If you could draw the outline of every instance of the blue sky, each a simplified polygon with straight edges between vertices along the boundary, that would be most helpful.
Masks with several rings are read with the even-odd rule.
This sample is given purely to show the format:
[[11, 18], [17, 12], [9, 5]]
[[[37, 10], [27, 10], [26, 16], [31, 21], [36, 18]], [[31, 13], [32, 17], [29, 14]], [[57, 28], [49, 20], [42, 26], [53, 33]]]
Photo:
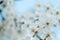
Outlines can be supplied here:
[[60, 5], [60, 0], [14, 0], [14, 4], [15, 8], [14, 10], [19, 13], [20, 12], [24, 12], [31, 8], [33, 8], [35, 3], [39, 1], [41, 2], [39, 3], [45, 4], [49, 3], [52, 4], [55, 9], [59, 7], [60, 7], [59, 3]]

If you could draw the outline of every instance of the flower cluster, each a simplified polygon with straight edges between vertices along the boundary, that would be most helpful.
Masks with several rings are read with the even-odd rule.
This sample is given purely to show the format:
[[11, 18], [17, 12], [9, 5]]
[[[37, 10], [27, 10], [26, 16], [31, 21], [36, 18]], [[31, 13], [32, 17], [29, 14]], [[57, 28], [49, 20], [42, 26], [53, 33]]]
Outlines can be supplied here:
[[[23, 13], [17, 13], [18, 15], [16, 15], [16, 14], [13, 10], [14, 7], [13, 7], [13, 1], [12, 0], [10, 0], [7, 2], [7, 7], [4, 9], [3, 10], [0, 10], [1, 19], [0, 19], [0, 40], [56, 40], [59, 39], [60, 37], [59, 37], [59, 33], [60, 33], [59, 29], [60, 29], [60, 9], [58, 8], [57, 9], [54, 9], [54, 7], [53, 8], [51, 4], [40, 4], [40, 3], [36, 3], [34, 7], [33, 10], [29, 9], [29, 11], [26, 12], [23, 12]], [[2, 0], [0, 2], [1, 7], [3, 5], [3, 8], [6, 6], [6, 4], [5, 3], [6, 3], [5, 1], [2, 1]], [[6, 12], [4, 13], [4, 11]], [[2, 14], [1, 12], [3, 12]], [[5, 3], [4, 2], [5, 2]], [[5, 5], [4, 5], [5, 4]], [[4, 15], [3, 15], [4, 14]], [[58, 37], [58, 38], [57, 38]]]

